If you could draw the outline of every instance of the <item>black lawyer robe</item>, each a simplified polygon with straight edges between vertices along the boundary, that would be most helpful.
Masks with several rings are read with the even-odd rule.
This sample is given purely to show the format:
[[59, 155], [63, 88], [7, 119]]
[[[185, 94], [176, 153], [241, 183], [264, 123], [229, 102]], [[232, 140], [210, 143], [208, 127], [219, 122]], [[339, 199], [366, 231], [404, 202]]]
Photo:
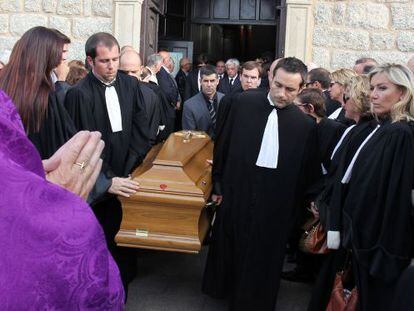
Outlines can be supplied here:
[[397, 281], [402, 272], [410, 264], [413, 244], [412, 236], [413, 232], [411, 192], [413, 187], [414, 171], [414, 145], [413, 124], [403, 121], [391, 123], [388, 119], [381, 126], [371, 139], [362, 149], [355, 163], [350, 181], [346, 188], [343, 203], [343, 213], [342, 242], [345, 247], [353, 250], [353, 264], [357, 273], [356, 278], [360, 296], [359, 304], [361, 310], [390, 310], [393, 293], [396, 287]]
[[59, 91], [54, 91], [49, 94], [47, 112], [41, 126], [39, 131], [34, 131], [32, 130], [28, 132], [28, 137], [35, 146], [39, 153], [42, 159], [48, 159], [64, 144], [76, 133], [75, 127], [69, 115], [64, 106], [64, 90]]
[[[338, 230], [338, 222], [341, 218], [338, 211], [333, 212], [330, 208], [333, 189], [343, 174], [345, 170], [362, 141], [374, 130], [377, 124], [372, 116], [363, 116], [359, 121], [346, 135], [331, 161], [324, 183], [324, 189], [317, 199], [317, 206], [319, 209], [320, 220], [323, 227], [327, 230]], [[340, 271], [344, 267], [346, 256], [346, 252], [343, 248], [338, 250], [333, 250], [327, 254], [319, 273], [312, 291], [312, 295], [308, 307], [308, 311], [314, 311], [325, 310], [329, 301], [334, 283], [336, 272]]]
[[113, 133], [111, 127], [106, 107], [105, 94], [106, 86], [95, 77], [92, 72], [74, 86], [68, 90], [65, 101], [65, 106], [73, 120], [75, 125], [78, 130], [100, 131], [105, 144], [103, 155], [103, 170], [108, 178], [116, 177], [126, 177], [144, 158], [149, 148], [148, 122], [143, 101], [139, 101], [139, 87], [137, 79], [119, 72], [114, 85], [118, 95], [122, 118], [122, 131]]
[[320, 161], [317, 156], [316, 124], [293, 105], [278, 110], [279, 132], [279, 160], [277, 169], [260, 168], [255, 165], [260, 149], [261, 143], [268, 117], [274, 108], [270, 105], [266, 94], [261, 91], [253, 91], [240, 94], [238, 98], [238, 104], [231, 109], [226, 126], [232, 127], [222, 132], [227, 136], [224, 140], [225, 149], [223, 155], [226, 160], [224, 176], [220, 181], [223, 185], [223, 202], [219, 208], [213, 229], [203, 282], [203, 292], [216, 297], [224, 297], [230, 294], [230, 309], [235, 310], [274, 310], [276, 302], [287, 239], [299, 207], [304, 199], [306, 187], [320, 177]]
[[346, 128], [346, 126], [336, 120], [332, 120], [327, 118], [322, 118], [317, 126], [320, 158], [325, 169], [328, 170], [331, 161], [330, 158], [335, 147], [342, 135], [342, 134]]
[[161, 110], [162, 109], [160, 99], [150, 87], [148, 83], [139, 82], [141, 92], [140, 97], [144, 104], [148, 122], [150, 144], [153, 145], [157, 143], [157, 138], [159, 131], [159, 126], [164, 125], [162, 121]]
[[413, 246], [411, 216], [412, 209], [411, 198], [411, 190], [413, 185], [414, 159], [414, 136], [412, 130], [413, 124], [401, 121], [393, 123], [389, 122], [383, 123], [379, 129], [361, 151], [355, 164], [349, 184], [344, 195], [343, 210], [343, 242], [345, 247], [356, 249], [361, 264], [375, 277], [385, 280], [395, 280], [410, 261], [411, 250]]
[[[148, 121], [143, 101], [141, 97], [141, 91], [137, 79], [120, 72], [118, 72], [114, 86], [118, 96], [122, 118], [122, 131], [112, 132], [111, 126], [106, 106], [105, 94], [106, 86], [90, 72], [87, 76], [70, 89], [68, 90], [65, 101], [65, 106], [73, 120], [78, 130], [88, 130], [101, 132], [105, 147], [102, 154], [103, 161], [102, 174], [110, 182], [113, 177], [126, 177], [141, 163], [150, 147], [148, 128]], [[128, 288], [127, 284], [132, 280], [134, 268], [131, 262], [135, 263], [133, 253], [122, 248], [117, 247], [114, 238], [119, 230], [122, 218], [122, 206], [116, 196], [108, 193], [91, 206], [103, 229], [108, 246], [120, 270], [122, 280], [126, 293]]]
[[[165, 125], [167, 124], [168, 120], [168, 113], [170, 104], [169, 104], [167, 99], [164, 93], [159, 86], [155, 83], [150, 81], [150, 82], [144, 84], [148, 87], [157, 95], [158, 99], [158, 104], [160, 108], [160, 124]], [[161, 131], [160, 131], [157, 137], [157, 142], [163, 141], [166, 140], [173, 131], [173, 129], [171, 128], [166, 127]]]

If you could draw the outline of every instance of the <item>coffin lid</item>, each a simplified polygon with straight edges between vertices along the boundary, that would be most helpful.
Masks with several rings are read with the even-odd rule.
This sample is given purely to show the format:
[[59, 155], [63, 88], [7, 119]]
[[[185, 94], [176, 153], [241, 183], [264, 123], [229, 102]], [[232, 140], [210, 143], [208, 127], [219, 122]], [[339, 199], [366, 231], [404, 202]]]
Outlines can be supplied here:
[[155, 193], [176, 194], [195, 196], [202, 197], [206, 197], [211, 189], [211, 169], [205, 161], [212, 158], [212, 143], [208, 135], [202, 132], [186, 131], [172, 133], [162, 147], [158, 146], [153, 147], [142, 165], [134, 172], [133, 176], [140, 184], [140, 190], [138, 194], [143, 191]]

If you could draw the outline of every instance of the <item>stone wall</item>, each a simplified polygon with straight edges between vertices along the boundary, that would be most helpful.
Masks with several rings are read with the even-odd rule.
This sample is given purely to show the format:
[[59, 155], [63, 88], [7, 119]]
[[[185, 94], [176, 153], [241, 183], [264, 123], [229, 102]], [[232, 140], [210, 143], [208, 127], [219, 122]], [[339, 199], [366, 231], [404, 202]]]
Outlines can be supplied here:
[[99, 31], [113, 32], [113, 0], [0, 0], [0, 55], [11, 50], [14, 44], [25, 31], [35, 26], [44, 26], [58, 29], [71, 38], [72, 42], [69, 53], [69, 58], [85, 60], [84, 47], [86, 39], [92, 34]]
[[335, 69], [343, 67], [351, 67], [357, 58], [366, 56], [375, 58], [380, 62], [406, 62], [414, 53], [414, 0], [382, 0], [360, 1], [322, 1], [316, 0], [314, 7], [314, 22], [312, 52], [313, 62], [328, 69]]

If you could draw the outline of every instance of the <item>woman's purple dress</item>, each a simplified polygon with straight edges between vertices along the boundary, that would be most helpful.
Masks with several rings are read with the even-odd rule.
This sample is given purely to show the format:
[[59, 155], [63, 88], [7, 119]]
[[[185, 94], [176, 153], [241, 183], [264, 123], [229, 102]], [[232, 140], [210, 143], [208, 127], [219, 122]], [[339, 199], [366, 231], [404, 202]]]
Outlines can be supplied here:
[[0, 90], [0, 310], [123, 310], [124, 293], [118, 269], [107, 249], [102, 229], [86, 202], [74, 194], [46, 181], [39, 154], [26, 136], [19, 116], [13, 104], [4, 92]]

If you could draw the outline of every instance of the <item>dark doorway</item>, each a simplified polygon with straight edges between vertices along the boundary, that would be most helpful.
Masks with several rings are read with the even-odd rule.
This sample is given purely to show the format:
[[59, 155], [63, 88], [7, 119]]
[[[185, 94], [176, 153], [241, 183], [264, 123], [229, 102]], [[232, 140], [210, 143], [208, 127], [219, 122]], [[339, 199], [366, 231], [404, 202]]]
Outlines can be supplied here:
[[280, 33], [284, 33], [283, 29], [283, 6], [284, 0], [164, 0], [164, 14], [160, 15], [159, 34], [159, 40], [166, 41], [193, 41], [193, 60], [201, 53], [207, 54], [214, 61], [220, 59], [227, 59], [231, 57], [236, 57], [242, 61], [251, 60], [260, 57], [262, 53], [267, 52], [278, 58], [283, 55], [283, 49], [279, 47], [283, 46], [284, 38], [280, 38]]

